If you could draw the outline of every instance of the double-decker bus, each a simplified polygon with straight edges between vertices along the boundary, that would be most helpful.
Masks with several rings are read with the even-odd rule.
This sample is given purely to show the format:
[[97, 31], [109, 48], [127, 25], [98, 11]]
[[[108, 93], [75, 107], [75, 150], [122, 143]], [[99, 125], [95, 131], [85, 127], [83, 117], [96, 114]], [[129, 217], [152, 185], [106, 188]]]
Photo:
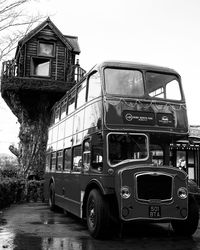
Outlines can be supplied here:
[[194, 194], [196, 190], [194, 185], [189, 182], [187, 173], [176, 166], [176, 159], [169, 147], [177, 141], [188, 137], [188, 124], [185, 100], [179, 74], [175, 71], [169, 68], [125, 62], [108, 61], [97, 65], [88, 73], [58, 102], [53, 106], [47, 149], [45, 179], [45, 196], [52, 210], [57, 206], [81, 218], [86, 219], [88, 228], [91, 235], [96, 238], [102, 237], [109, 233], [110, 225], [134, 221], [165, 222], [170, 222], [174, 231], [178, 234], [185, 235], [192, 235], [198, 227], [198, 208]]

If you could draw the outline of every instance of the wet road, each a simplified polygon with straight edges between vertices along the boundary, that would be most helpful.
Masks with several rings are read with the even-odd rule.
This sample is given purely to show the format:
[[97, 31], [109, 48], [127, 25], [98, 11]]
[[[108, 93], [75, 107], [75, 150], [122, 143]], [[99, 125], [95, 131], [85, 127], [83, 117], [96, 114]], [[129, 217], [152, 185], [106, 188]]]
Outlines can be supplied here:
[[54, 213], [49, 210], [47, 205], [43, 203], [31, 203], [27, 204], [14, 205], [7, 209], [0, 212], [0, 249], [29, 250], [59, 250], [63, 249], [72, 250], [130, 250], [140, 250], [144, 249], [153, 250], [195, 250], [200, 249], [200, 226], [192, 238], [181, 238], [174, 235], [169, 224], [148, 225], [140, 224], [129, 225], [123, 228], [123, 233], [120, 238], [119, 235], [113, 234], [110, 240], [95, 240], [91, 238], [84, 223], [77, 218], [71, 215], [66, 215], [61, 212]]

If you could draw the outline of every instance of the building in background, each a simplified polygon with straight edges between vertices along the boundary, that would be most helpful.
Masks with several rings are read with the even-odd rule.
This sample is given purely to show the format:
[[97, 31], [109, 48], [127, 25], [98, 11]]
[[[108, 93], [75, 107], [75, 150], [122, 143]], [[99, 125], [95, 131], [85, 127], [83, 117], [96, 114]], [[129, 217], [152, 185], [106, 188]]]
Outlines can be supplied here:
[[195, 181], [200, 188], [200, 126], [190, 126], [189, 131], [189, 136], [188, 140], [183, 141], [179, 141], [172, 145], [171, 148], [171, 152], [173, 152], [173, 157], [175, 157], [176, 166], [185, 169], [188, 174], [190, 179]]

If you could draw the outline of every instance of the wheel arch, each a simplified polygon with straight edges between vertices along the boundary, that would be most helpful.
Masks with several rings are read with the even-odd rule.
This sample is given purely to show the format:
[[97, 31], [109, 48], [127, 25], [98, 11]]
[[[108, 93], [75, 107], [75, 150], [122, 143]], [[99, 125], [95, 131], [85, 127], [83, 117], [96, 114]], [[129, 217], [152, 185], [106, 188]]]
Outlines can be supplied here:
[[96, 189], [103, 195], [107, 194], [106, 193], [106, 192], [103, 186], [98, 180], [94, 179], [90, 181], [87, 186], [84, 193], [82, 208], [82, 217], [85, 218], [86, 216], [86, 206], [88, 197], [91, 190]]
[[85, 190], [83, 199], [82, 204], [82, 218], [86, 218], [86, 209], [87, 201], [89, 194], [91, 191], [91, 190], [95, 189], [99, 191], [102, 195], [102, 196], [106, 197], [110, 196], [109, 197], [113, 196], [114, 198], [114, 193], [113, 189], [111, 192], [111, 190], [104, 187], [103, 186], [98, 180], [94, 179], [92, 179], [88, 184]]

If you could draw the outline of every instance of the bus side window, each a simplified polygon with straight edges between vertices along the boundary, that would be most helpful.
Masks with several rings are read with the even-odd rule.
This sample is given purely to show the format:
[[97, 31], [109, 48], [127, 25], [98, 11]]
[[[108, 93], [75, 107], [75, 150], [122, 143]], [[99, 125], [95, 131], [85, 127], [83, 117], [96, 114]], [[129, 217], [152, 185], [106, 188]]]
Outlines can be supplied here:
[[53, 152], [51, 155], [51, 167], [50, 168], [52, 172], [53, 170], [53, 173], [56, 169], [56, 165], [57, 161], [56, 154], [57, 156], [56, 152]]
[[63, 167], [63, 151], [61, 150], [57, 152], [57, 166], [56, 170], [58, 171], [62, 171]]
[[55, 123], [57, 123], [59, 121], [60, 117], [60, 107], [57, 107], [55, 111]]
[[53, 109], [52, 111], [51, 109], [51, 113], [50, 126], [51, 126], [55, 124], [55, 109]]
[[72, 113], [75, 109], [75, 101], [76, 97], [75, 99], [76, 96], [76, 92], [74, 91], [69, 95], [68, 104], [68, 114]]
[[92, 169], [94, 169], [100, 172], [103, 170], [103, 151], [101, 147], [97, 146], [93, 146], [92, 149]]
[[84, 103], [85, 105], [86, 97], [86, 81], [85, 81], [78, 87], [77, 92], [77, 108], [81, 107]]
[[60, 114], [61, 112], [60, 117], [62, 119], [66, 116], [67, 104], [67, 98], [65, 98], [65, 99], [61, 104], [61, 109]]
[[76, 172], [80, 172], [81, 170], [82, 161], [81, 152], [81, 146], [77, 146], [73, 148], [73, 160], [72, 158], [73, 166], [72, 171]]
[[98, 72], [97, 72], [93, 74], [89, 77], [88, 88], [88, 99], [87, 97], [88, 101], [89, 101], [97, 97], [101, 96], [101, 85], [100, 76]]
[[66, 171], [70, 171], [71, 169], [71, 148], [68, 148], [64, 150], [64, 161], [63, 170]]
[[90, 139], [88, 139], [84, 141], [83, 146], [83, 171], [88, 171], [90, 169], [91, 159], [91, 144]]

